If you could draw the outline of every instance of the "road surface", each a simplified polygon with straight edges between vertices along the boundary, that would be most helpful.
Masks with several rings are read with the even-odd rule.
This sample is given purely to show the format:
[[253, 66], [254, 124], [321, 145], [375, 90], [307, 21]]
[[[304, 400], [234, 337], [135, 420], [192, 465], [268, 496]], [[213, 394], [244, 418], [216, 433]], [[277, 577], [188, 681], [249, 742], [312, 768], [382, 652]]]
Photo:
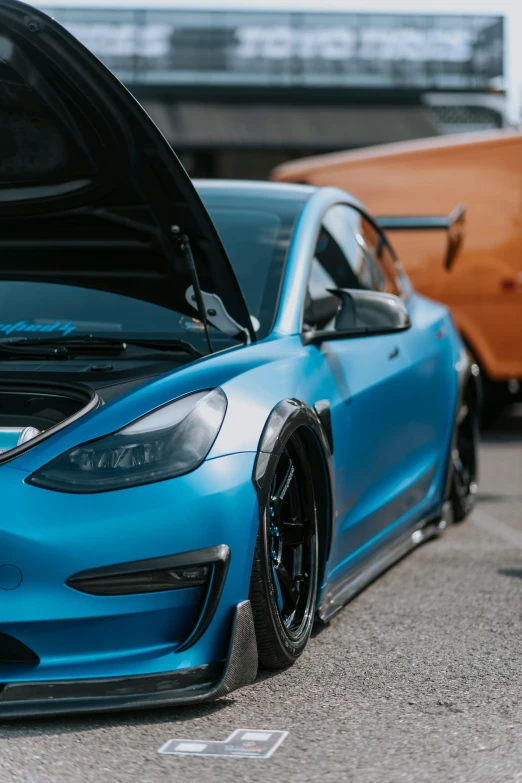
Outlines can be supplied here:
[[[522, 413], [515, 411], [481, 446], [481, 500], [471, 519], [409, 555], [351, 602], [326, 629], [315, 635], [301, 661], [291, 669], [275, 675], [261, 675], [253, 685], [213, 705], [164, 711], [0, 724], [0, 782], [5, 783], [147, 783], [215, 783], [220, 781], [353, 783], [498, 783], [522, 779]], [[270, 760], [192, 758], [158, 755], [158, 748], [170, 738], [223, 740], [236, 728], [289, 730], [289, 736]]]

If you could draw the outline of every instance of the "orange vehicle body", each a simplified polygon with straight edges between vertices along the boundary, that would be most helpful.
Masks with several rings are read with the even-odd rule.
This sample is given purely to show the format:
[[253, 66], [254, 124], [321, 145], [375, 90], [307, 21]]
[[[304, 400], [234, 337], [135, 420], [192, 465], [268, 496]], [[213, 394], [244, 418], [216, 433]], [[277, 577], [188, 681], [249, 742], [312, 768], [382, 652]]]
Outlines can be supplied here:
[[384, 216], [407, 215], [447, 215], [459, 201], [466, 205], [465, 239], [458, 257], [450, 270], [444, 269], [445, 234], [439, 231], [394, 232], [390, 239], [417, 290], [448, 305], [465, 340], [486, 375], [493, 381], [522, 380], [522, 133], [511, 131], [493, 131], [388, 145], [303, 159], [280, 166], [271, 174], [274, 180], [337, 186], [354, 194], [375, 214]]

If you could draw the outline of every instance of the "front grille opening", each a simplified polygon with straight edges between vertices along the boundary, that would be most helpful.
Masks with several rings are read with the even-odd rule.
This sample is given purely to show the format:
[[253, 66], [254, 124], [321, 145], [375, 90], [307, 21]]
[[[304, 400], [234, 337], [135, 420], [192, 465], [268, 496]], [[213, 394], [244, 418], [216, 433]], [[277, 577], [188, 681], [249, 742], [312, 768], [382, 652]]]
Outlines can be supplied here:
[[37, 654], [21, 641], [7, 634], [0, 633], [0, 664], [22, 664], [35, 666], [39, 664], [40, 660]]

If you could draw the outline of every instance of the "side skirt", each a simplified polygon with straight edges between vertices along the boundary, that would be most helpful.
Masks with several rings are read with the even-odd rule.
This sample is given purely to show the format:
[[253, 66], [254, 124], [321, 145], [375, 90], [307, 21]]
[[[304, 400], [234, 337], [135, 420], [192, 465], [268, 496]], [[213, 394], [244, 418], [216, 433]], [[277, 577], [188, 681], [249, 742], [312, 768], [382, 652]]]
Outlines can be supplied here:
[[444, 503], [439, 512], [431, 515], [419, 523], [414, 530], [397, 538], [390, 546], [380, 547], [364, 566], [355, 569], [344, 578], [335, 583], [322, 596], [317, 609], [317, 618], [324, 623], [330, 621], [343, 607], [350, 600], [386, 570], [416, 547], [441, 533], [452, 522], [451, 503]]

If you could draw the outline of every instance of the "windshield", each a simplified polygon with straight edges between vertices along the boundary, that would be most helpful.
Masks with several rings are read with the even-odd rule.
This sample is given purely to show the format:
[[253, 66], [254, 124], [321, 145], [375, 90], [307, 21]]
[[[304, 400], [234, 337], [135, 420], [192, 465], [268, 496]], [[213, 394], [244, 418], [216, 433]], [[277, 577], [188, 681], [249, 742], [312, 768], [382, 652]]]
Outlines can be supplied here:
[[[174, 338], [188, 340], [205, 350], [204, 334], [195, 309], [193, 318], [141, 300], [88, 288], [53, 283], [0, 280], [0, 340], [22, 338], [54, 337], [87, 334], [109, 336]], [[255, 199], [225, 198], [223, 193], [212, 189], [205, 202], [228, 253], [244, 294], [258, 337], [266, 336], [271, 328], [275, 315], [284, 266], [295, 220], [301, 204], [283, 202], [275, 211], [269, 203], [256, 203]], [[235, 340], [211, 328], [212, 339], [217, 348], [235, 344]]]
[[271, 329], [276, 313], [285, 264], [297, 218], [309, 194], [291, 189], [274, 187], [270, 188], [242, 185], [238, 190], [225, 188], [221, 189], [217, 186], [199, 186], [198, 191], [214, 223], [226, 250], [244, 295], [250, 314], [260, 322], [258, 337], [266, 336]]

